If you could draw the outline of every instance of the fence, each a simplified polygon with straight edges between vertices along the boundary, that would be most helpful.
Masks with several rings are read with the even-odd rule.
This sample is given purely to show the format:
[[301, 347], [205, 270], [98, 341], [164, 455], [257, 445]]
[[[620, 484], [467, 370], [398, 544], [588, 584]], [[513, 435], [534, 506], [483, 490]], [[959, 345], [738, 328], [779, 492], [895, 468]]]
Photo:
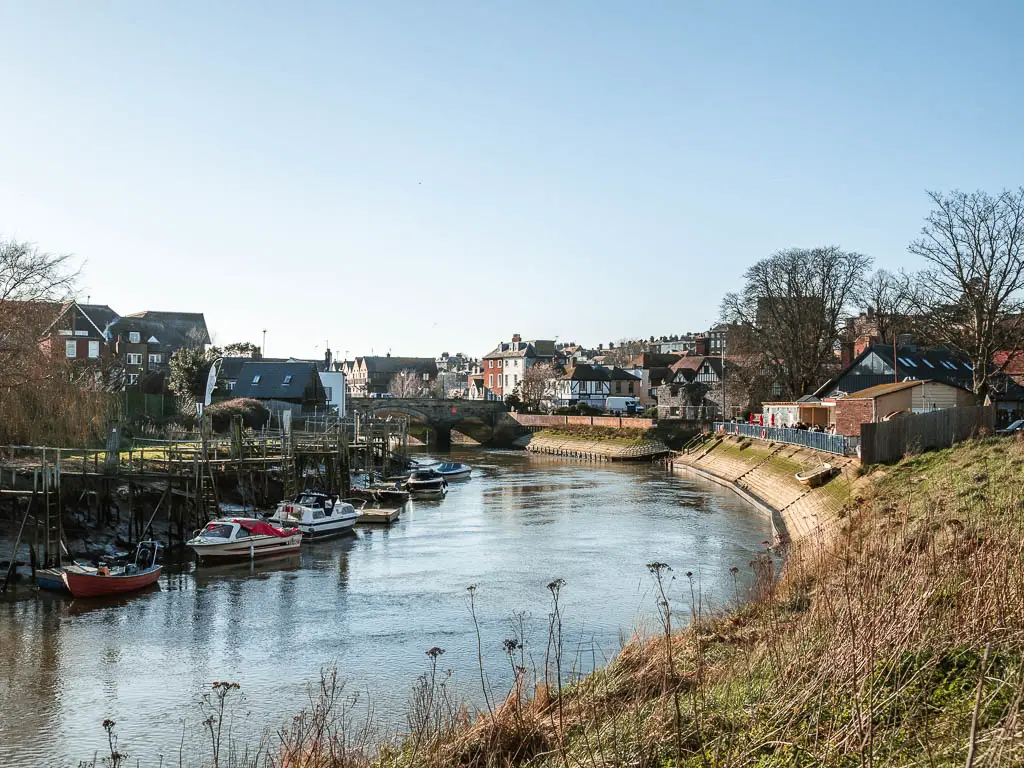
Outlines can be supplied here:
[[897, 461], [909, 452], [948, 447], [973, 436], [981, 429], [993, 430], [995, 423], [995, 409], [991, 406], [971, 406], [938, 410], [922, 414], [902, 415], [885, 422], [861, 424], [861, 459], [863, 464], [888, 463]]
[[718, 432], [782, 443], [802, 446], [836, 455], [846, 455], [853, 452], [859, 442], [857, 438], [821, 432], [778, 427], [765, 427], [749, 424], [729, 422], [714, 422], [714, 430]]
[[169, 394], [147, 394], [135, 391], [126, 390], [118, 396], [122, 399], [125, 418], [136, 418], [141, 416], [162, 417], [175, 416], [178, 412], [177, 403], [175, 397]]
[[593, 426], [600, 426], [618, 428], [626, 428], [649, 429], [654, 427], [654, 420], [645, 418], [592, 416], [571, 416], [518, 414], [514, 413], [510, 415], [522, 425], [528, 427], [550, 427], [570, 425]]

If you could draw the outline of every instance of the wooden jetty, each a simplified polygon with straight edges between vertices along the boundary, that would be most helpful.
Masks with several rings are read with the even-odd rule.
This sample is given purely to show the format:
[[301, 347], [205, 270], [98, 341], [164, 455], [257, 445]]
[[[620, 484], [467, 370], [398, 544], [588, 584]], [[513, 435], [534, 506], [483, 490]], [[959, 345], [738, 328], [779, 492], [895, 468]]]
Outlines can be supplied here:
[[111, 426], [105, 448], [77, 448], [30, 446], [0, 446], [0, 517], [7, 516], [19, 533], [4, 582], [13, 571], [19, 547], [27, 541], [32, 569], [59, 566], [69, 555], [68, 539], [94, 525], [109, 526], [116, 532], [126, 516], [128, 544], [152, 537], [154, 521], [166, 522], [168, 547], [185, 542], [196, 528], [219, 516], [222, 495], [235, 494], [243, 505], [269, 510], [283, 498], [291, 498], [306, 488], [327, 488], [347, 497], [353, 472], [359, 470], [382, 476], [401, 470], [406, 463], [407, 427], [406, 420], [358, 418], [317, 422], [317, 431], [293, 431], [287, 419], [281, 430], [246, 431], [237, 416], [227, 435], [213, 435], [210, 419], [203, 419], [200, 430], [173, 440], [123, 440], [118, 425]]

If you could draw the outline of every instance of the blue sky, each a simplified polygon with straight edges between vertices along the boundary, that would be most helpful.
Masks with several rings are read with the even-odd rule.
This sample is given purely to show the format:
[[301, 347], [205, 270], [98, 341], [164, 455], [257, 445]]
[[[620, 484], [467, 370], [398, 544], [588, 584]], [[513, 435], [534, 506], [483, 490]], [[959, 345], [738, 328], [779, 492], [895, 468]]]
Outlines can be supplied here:
[[999, 189], [1024, 183], [1024, 64], [1017, 47], [1024, 3], [1012, 2], [479, 2], [64, 2], [7, 0], [0, 10], [0, 235], [32, 240], [47, 250], [72, 252], [86, 262], [81, 295], [125, 313], [146, 309], [204, 311], [218, 343], [267, 338], [268, 354], [320, 355], [326, 341], [340, 354], [484, 353], [511, 334], [591, 343], [706, 328], [747, 265], [781, 247], [835, 244], [872, 255], [881, 266], [915, 266], [905, 252], [928, 210], [925, 189]]

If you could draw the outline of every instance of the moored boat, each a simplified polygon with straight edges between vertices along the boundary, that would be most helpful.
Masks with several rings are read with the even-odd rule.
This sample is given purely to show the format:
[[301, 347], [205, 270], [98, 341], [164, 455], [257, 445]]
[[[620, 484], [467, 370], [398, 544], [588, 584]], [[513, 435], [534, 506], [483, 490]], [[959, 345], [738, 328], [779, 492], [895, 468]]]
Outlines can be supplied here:
[[95, 573], [97, 569], [77, 563], [73, 563], [68, 565], [36, 570], [36, 581], [37, 585], [40, 589], [53, 590], [66, 590], [62, 575], [66, 571], [72, 571], [78, 573]]
[[247, 518], [214, 520], [196, 532], [186, 545], [194, 551], [201, 561], [223, 562], [248, 558], [252, 559], [298, 552], [303, 535], [298, 528], [280, 529], [265, 521]]
[[74, 597], [92, 597], [121, 594], [136, 591], [155, 583], [161, 574], [163, 566], [156, 563], [160, 547], [156, 541], [143, 541], [138, 545], [134, 561], [126, 565], [118, 567], [101, 566], [95, 569], [77, 568], [68, 568], [61, 571], [62, 581]]
[[457, 462], [444, 462], [435, 467], [434, 470], [447, 479], [462, 479], [470, 477], [472, 469], [469, 465]]
[[396, 484], [376, 484], [366, 488], [350, 488], [350, 494], [352, 498], [360, 499], [367, 503], [371, 503], [391, 507], [399, 507], [408, 502], [410, 495], [408, 491], [402, 489]]
[[799, 472], [794, 475], [795, 479], [802, 484], [813, 488], [818, 486], [831, 477], [833, 470], [832, 464], [825, 463], [817, 467]]
[[444, 498], [447, 492], [448, 486], [447, 480], [440, 474], [432, 469], [423, 469], [414, 471], [406, 482], [406, 488], [413, 498]]
[[278, 506], [275, 514], [267, 521], [274, 525], [298, 528], [305, 539], [322, 539], [341, 535], [351, 530], [359, 515], [353, 505], [321, 492], [313, 491], [304, 491], [295, 501], [282, 501]]

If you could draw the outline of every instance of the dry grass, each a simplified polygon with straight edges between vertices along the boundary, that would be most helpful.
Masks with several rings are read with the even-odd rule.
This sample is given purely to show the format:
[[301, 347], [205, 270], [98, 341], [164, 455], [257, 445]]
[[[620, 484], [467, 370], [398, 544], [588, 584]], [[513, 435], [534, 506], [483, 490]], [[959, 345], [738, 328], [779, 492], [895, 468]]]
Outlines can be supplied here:
[[726, 613], [709, 615], [681, 576], [667, 594], [675, 610], [690, 614], [691, 625], [682, 633], [631, 640], [611, 665], [564, 689], [561, 702], [547, 687], [522, 703], [514, 696], [493, 714], [479, 717], [411, 761], [409, 751], [395, 750], [379, 757], [380, 767], [609, 766], [958, 765], [993, 766], [1024, 764], [1024, 722], [1021, 715], [1024, 635], [1024, 519], [1018, 478], [1024, 463], [1024, 443], [988, 439], [909, 459], [878, 476], [829, 549], [809, 545], [789, 552], [781, 578], [774, 578], [767, 560], [761, 562], [750, 600]]

